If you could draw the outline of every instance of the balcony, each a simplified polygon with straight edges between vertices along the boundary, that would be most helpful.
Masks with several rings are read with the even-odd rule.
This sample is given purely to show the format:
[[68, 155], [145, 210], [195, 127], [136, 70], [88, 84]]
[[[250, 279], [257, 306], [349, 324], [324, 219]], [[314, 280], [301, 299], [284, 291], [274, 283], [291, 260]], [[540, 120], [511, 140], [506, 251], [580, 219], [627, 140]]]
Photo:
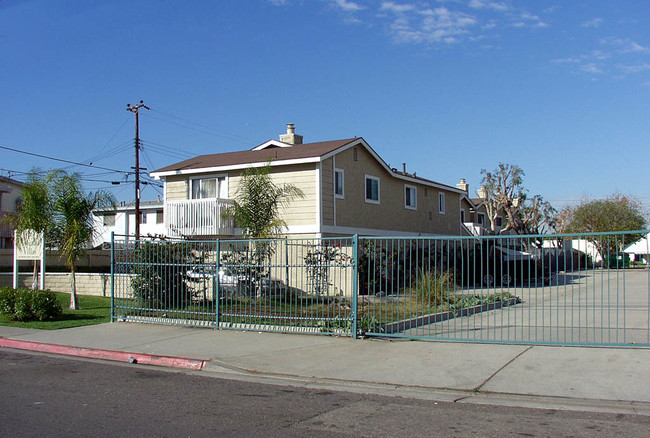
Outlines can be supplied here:
[[473, 236], [480, 236], [488, 234], [490, 234], [486, 232], [486, 228], [483, 225], [479, 224], [475, 224], [471, 222], [465, 222], [463, 224]]
[[222, 218], [222, 211], [234, 204], [233, 201], [226, 199], [190, 199], [192, 200], [172, 201], [166, 201], [164, 207], [166, 233], [171, 236], [186, 236], [190, 237], [199, 236], [228, 235], [234, 234], [234, 222], [232, 218]]

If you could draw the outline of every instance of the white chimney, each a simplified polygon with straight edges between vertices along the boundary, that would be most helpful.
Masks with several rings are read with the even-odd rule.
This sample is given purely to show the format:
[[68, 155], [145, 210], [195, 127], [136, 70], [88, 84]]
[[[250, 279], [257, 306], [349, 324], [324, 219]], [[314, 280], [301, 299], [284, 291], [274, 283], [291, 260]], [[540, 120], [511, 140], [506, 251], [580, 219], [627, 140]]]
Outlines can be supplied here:
[[287, 126], [287, 133], [279, 136], [280, 141], [286, 143], [294, 145], [303, 143], [303, 136], [295, 134], [295, 128], [293, 123], [289, 123]]
[[455, 186], [459, 189], [464, 191], [468, 193], [469, 186], [464, 178], [461, 178], [459, 183]]
[[482, 185], [478, 191], [477, 189], [477, 194], [479, 197], [479, 198], [484, 200], [488, 198], [487, 197], [488, 195], [486, 186]]

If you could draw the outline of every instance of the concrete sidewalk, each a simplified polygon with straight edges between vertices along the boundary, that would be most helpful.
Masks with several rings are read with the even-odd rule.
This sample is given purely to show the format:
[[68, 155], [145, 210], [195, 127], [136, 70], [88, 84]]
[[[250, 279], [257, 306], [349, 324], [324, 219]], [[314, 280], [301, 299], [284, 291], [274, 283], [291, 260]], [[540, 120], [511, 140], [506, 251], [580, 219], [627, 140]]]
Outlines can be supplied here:
[[650, 416], [650, 348], [611, 348], [563, 347], [385, 340], [376, 339], [358, 340], [342, 337], [227, 331], [129, 323], [114, 323], [51, 331], [31, 330], [0, 326], [0, 346], [93, 358], [193, 369], [219, 377], [262, 382], [447, 401], [641, 414]]

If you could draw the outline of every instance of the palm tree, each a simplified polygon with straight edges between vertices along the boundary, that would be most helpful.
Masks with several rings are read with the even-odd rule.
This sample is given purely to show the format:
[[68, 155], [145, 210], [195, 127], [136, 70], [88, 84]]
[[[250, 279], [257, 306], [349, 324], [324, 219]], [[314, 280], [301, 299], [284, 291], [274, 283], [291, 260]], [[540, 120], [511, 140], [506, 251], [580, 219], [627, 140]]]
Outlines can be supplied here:
[[234, 204], [224, 212], [224, 216], [233, 217], [237, 225], [242, 229], [246, 236], [253, 238], [267, 238], [279, 236], [286, 226], [286, 222], [280, 217], [280, 209], [287, 206], [293, 199], [305, 197], [301, 189], [292, 184], [286, 184], [280, 187], [274, 183], [270, 176], [271, 165], [269, 163], [262, 168], [248, 168], [242, 174], [235, 196]]
[[78, 310], [78, 301], [76, 291], [76, 264], [79, 257], [83, 256], [94, 232], [92, 221], [92, 210], [99, 207], [115, 206], [115, 202], [113, 196], [106, 192], [102, 191], [86, 194], [81, 183], [79, 173], [68, 174], [64, 171], [53, 171], [49, 177], [52, 193], [54, 213], [53, 218], [53, 235], [72, 275], [70, 309]]
[[[23, 188], [22, 199], [17, 211], [16, 215], [12, 218], [19, 236], [26, 230], [33, 230], [38, 233], [47, 234], [50, 227], [53, 212], [52, 209], [52, 203], [46, 180], [42, 177], [43, 173], [38, 168], [33, 168], [28, 175], [26, 182]], [[37, 263], [35, 259], [33, 262], [33, 272], [32, 289], [36, 289], [37, 279]]]
[[[286, 227], [286, 223], [280, 216], [280, 209], [287, 206], [293, 199], [305, 197], [301, 189], [292, 184], [277, 186], [270, 177], [271, 164], [267, 163], [263, 168], [248, 168], [242, 174], [235, 196], [234, 204], [223, 212], [224, 217], [234, 217], [235, 222], [243, 231], [246, 236], [253, 239], [262, 239], [276, 237], [280, 235]], [[241, 255], [246, 261], [246, 271], [252, 275], [257, 285], [257, 294], [261, 294], [261, 288], [266, 262], [274, 252], [271, 242], [264, 240], [257, 240], [250, 243], [249, 247], [251, 251]]]

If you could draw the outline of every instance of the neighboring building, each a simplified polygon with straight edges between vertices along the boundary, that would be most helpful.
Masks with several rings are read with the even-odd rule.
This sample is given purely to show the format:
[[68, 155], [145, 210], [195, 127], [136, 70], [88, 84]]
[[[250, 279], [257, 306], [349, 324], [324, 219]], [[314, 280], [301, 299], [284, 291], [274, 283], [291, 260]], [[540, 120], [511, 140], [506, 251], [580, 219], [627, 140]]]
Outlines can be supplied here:
[[302, 190], [306, 197], [294, 200], [281, 214], [287, 225], [286, 234], [291, 236], [318, 237], [348, 236], [354, 234], [407, 236], [430, 235], [454, 235], [469, 234], [460, 221], [461, 198], [466, 194], [463, 190], [420, 177], [406, 172], [406, 165], [401, 172], [387, 165], [362, 137], [303, 144], [302, 136], [295, 134], [294, 125], [288, 124], [286, 134], [280, 135], [280, 141], [270, 140], [250, 150], [199, 156], [151, 172], [151, 176], [164, 181], [164, 207], [165, 227], [167, 235], [181, 235], [195, 237], [234, 236], [241, 234], [231, 221], [222, 219], [221, 211], [232, 203], [242, 172], [247, 168], [271, 164], [271, 177], [276, 184], [292, 183]]
[[4, 221], [5, 216], [16, 211], [22, 199], [22, 195], [24, 183], [7, 177], [0, 176], [0, 249], [9, 248], [13, 247], [13, 228], [9, 227]]
[[631, 255], [633, 260], [638, 263], [648, 264], [650, 260], [650, 246], [649, 242], [650, 238], [650, 233], [646, 235], [646, 236], [632, 244], [627, 246], [624, 250], [624, 252]]
[[471, 235], [479, 236], [483, 235], [498, 234], [506, 226], [505, 215], [504, 211], [499, 211], [495, 223], [495, 229], [492, 230], [491, 225], [485, 204], [487, 197], [487, 192], [483, 186], [477, 192], [479, 198], [469, 198], [469, 187], [465, 179], [461, 179], [459, 184], [455, 186], [465, 192], [461, 200], [461, 209], [460, 214], [461, 222]]
[[[133, 238], [135, 234], [135, 204], [131, 203], [127, 204], [123, 203], [113, 208], [104, 208], [93, 210], [93, 224], [95, 232], [92, 242], [92, 246], [96, 248], [105, 244], [110, 244], [112, 231], [116, 236], [129, 236]], [[140, 201], [140, 236], [158, 236], [165, 235], [165, 231], [163, 215], [163, 202], [159, 200], [157, 201]]]

